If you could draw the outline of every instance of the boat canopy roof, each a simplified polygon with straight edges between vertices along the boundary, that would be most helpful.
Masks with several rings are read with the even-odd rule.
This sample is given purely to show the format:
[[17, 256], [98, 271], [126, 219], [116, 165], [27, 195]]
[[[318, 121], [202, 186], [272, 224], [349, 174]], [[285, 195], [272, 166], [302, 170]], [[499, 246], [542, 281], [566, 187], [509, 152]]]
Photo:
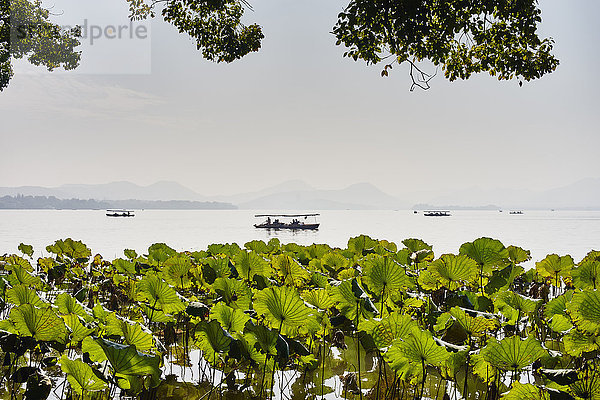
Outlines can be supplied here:
[[314, 216], [318, 216], [321, 214], [315, 213], [311, 214], [259, 214], [254, 216], [257, 217], [301, 217]]
[[130, 213], [134, 212], [133, 210], [117, 209], [110, 209], [105, 211], [110, 212], [126, 212]]

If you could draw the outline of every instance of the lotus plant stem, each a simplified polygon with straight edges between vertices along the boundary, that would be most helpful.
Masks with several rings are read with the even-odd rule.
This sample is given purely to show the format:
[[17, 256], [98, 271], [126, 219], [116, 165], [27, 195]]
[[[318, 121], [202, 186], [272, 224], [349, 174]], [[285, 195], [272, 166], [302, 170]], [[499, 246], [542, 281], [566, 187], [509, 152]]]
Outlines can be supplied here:
[[324, 399], [324, 380], [325, 372], [324, 374], [325, 368], [325, 364], [327, 348], [325, 346], [325, 336], [326, 326], [324, 326], [323, 332], [322, 345], [321, 349], [322, 367], [321, 382], [322, 380], [321, 395], [322, 399]]
[[[271, 390], [270, 397], [272, 400], [273, 395], [274, 379], [275, 374], [276, 366], [275, 360], [274, 360], [272, 373], [271, 378]], [[278, 338], [281, 333], [282, 326], [283, 322], [283, 318], [280, 322], [280, 325], [277, 333]]]
[[385, 299], [385, 291], [386, 285], [384, 284], [383, 286], [381, 300], [381, 308], [380, 312], [381, 318], [383, 318], [383, 314]]
[[361, 374], [360, 353], [360, 344], [358, 327], [359, 313], [359, 303], [358, 301], [356, 302], [357, 306], [356, 322], [355, 326], [356, 332], [357, 355], [358, 372], [359, 390], [359, 396], [361, 400], [362, 400], [362, 389]]

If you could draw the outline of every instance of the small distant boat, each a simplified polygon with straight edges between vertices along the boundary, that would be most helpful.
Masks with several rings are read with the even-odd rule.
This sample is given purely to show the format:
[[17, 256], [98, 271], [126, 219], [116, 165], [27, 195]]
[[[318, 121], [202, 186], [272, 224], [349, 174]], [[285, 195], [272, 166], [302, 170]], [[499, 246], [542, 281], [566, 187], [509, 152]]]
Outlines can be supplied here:
[[106, 216], [111, 217], [134, 217], [134, 211], [128, 210], [107, 210], [106, 212]]
[[[254, 217], [266, 217], [267, 219], [262, 223], [254, 224], [254, 228], [271, 229], [308, 230], [317, 230], [320, 225], [315, 218], [321, 214], [259, 214]], [[311, 223], [306, 220], [311, 216], [315, 221]], [[281, 220], [278, 218], [284, 218], [285, 220]]]
[[425, 211], [424, 210], [423, 215], [428, 216], [433, 216], [437, 217], [444, 216], [451, 216], [450, 211], [444, 210], [428, 210], [430, 211]]
[[519, 211], [510, 211], [509, 214], [514, 215], [519, 215], [523, 214], [523, 211], [517, 210]]

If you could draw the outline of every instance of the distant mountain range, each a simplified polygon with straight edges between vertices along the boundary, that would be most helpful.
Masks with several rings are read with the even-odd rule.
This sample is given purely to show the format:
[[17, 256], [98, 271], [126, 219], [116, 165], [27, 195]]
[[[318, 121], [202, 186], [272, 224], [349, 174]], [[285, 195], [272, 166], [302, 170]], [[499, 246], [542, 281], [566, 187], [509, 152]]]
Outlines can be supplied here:
[[[495, 208], [532, 209], [600, 209], [600, 178], [588, 178], [569, 185], [542, 191], [507, 189], [484, 190], [477, 187], [468, 188], [447, 192], [436, 191], [422, 192], [407, 192], [400, 198], [389, 195], [369, 183], [358, 183], [342, 189], [319, 190], [300, 180], [291, 180], [262, 190], [226, 196], [209, 196], [198, 193], [176, 182], [163, 181], [147, 186], [140, 186], [130, 182], [117, 182], [96, 185], [88, 184], [74, 184], [51, 188], [34, 186], [12, 187], [0, 187], [0, 197], [21, 195], [30, 196], [52, 196], [58, 199], [75, 199], [105, 201], [126, 208], [193, 208], [198, 205], [192, 202], [216, 202], [217, 207], [230, 208], [234, 206], [244, 209], [278, 210], [389, 209], [429, 208], [450, 209], [491, 209]], [[148, 202], [161, 202], [151, 206]]]

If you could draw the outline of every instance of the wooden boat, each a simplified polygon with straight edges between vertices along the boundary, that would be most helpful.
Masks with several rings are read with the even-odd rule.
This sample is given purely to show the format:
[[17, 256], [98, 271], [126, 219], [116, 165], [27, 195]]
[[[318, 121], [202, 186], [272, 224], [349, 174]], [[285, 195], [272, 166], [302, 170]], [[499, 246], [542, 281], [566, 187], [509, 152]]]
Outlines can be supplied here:
[[106, 216], [111, 217], [134, 217], [134, 211], [128, 210], [107, 210], [106, 212]]
[[427, 216], [437, 216], [435, 217], [444, 216], [451, 216], [450, 211], [438, 210], [431, 210], [427, 211], [424, 211], [424, 215]]
[[[266, 217], [267, 219], [263, 222], [258, 224], [254, 224], [254, 228], [271, 229], [308, 230], [316, 230], [319, 228], [320, 224], [316, 222], [315, 218], [321, 214], [259, 214], [254, 217]], [[308, 217], [313, 217], [315, 221], [311, 223], [307, 221]], [[280, 220], [279, 218], [285, 218], [285, 221]], [[302, 220], [298, 218], [304, 218]]]

